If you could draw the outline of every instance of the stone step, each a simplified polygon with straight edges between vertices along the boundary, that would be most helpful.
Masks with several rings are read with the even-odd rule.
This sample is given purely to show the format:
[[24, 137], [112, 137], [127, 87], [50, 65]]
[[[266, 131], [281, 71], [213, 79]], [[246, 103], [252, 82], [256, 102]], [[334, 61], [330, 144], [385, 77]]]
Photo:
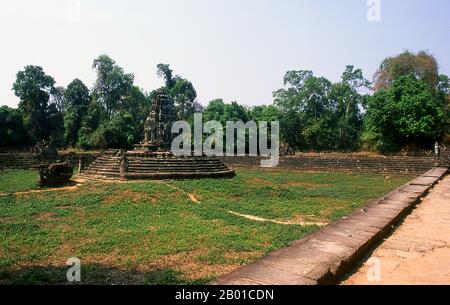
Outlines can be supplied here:
[[166, 168], [168, 167], [140, 168], [130, 168], [129, 167], [128, 172], [136, 172], [155, 171], [160, 171], [158, 172], [167, 171], [210, 171], [218, 169], [221, 170], [227, 169], [227, 167], [223, 166], [220, 167], [211, 167], [207, 168], [203, 167], [174, 167]]
[[173, 164], [169, 163], [162, 163], [146, 164], [128, 163], [128, 167], [144, 167], [142, 168], [151, 167], [159, 167], [163, 166], [172, 167], [194, 166], [202, 166], [211, 167], [220, 166], [224, 166], [224, 164], [222, 163], [192, 163], [186, 162], [184, 163]]
[[89, 166], [94, 167], [120, 167], [120, 165], [116, 163], [112, 164], [104, 163], [93, 163]]
[[129, 163], [130, 162], [141, 163], [162, 163], [160, 162], [169, 163], [184, 163], [188, 162], [190, 163], [201, 162], [206, 163], [210, 162], [215, 163], [221, 163], [222, 161], [218, 159], [142, 159], [128, 158]]
[[151, 173], [126, 173], [126, 179], [132, 179], [130, 180], [137, 179], [180, 179], [203, 178], [210, 178], [227, 177], [231, 177], [235, 174], [233, 170], [224, 170], [226, 171], [208, 172], [173, 172]]
[[130, 170], [126, 173], [161, 173], [168, 172], [172, 173], [177, 172], [218, 172], [227, 170], [227, 168], [217, 168], [213, 169], [162, 169], [156, 170], [158, 169], [148, 170]]
[[87, 171], [83, 171], [84, 176], [85, 175], [96, 176], [113, 177], [118, 178], [120, 177], [120, 173], [118, 172], [100, 171], [97, 171], [85, 170]]

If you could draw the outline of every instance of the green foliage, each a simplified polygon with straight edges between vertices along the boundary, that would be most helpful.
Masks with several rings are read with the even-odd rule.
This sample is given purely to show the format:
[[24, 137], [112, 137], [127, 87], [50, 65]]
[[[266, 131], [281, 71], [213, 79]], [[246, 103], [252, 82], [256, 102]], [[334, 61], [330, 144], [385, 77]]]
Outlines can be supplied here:
[[[165, 87], [175, 104], [175, 111], [179, 120], [187, 120], [192, 126], [194, 113], [202, 111], [204, 121], [217, 120], [225, 127], [227, 121], [280, 121], [281, 143], [302, 150], [336, 150], [340, 151], [364, 149], [387, 151], [394, 151], [411, 144], [426, 148], [435, 140], [450, 139], [450, 82], [447, 76], [438, 74], [438, 66], [434, 57], [426, 52], [412, 53], [407, 51], [397, 56], [385, 58], [375, 76], [375, 94], [369, 98], [370, 83], [365, 79], [361, 70], [350, 65], [346, 67], [339, 82], [334, 83], [323, 77], [316, 76], [310, 70], [288, 71], [284, 77], [284, 88], [274, 91], [274, 105], [247, 107], [235, 102], [227, 104], [221, 99], [212, 100], [205, 109], [197, 102], [197, 92], [190, 81], [174, 73], [169, 64], [157, 64], [157, 75], [165, 80]], [[134, 74], [127, 74], [108, 55], [100, 55], [92, 64], [98, 77], [91, 91], [77, 78], [66, 88], [54, 86], [55, 81], [38, 66], [26, 66], [24, 70], [18, 72], [13, 88], [20, 100], [19, 111], [3, 108], [0, 112], [0, 145], [18, 146], [44, 139], [50, 140], [52, 144], [90, 149], [114, 147], [127, 148], [143, 139], [143, 126], [149, 112], [152, 98], [156, 93], [156, 89], [149, 94], [133, 84]]]
[[269, 122], [276, 121], [280, 121], [282, 116], [282, 114], [280, 110], [276, 107], [272, 105], [263, 105], [259, 106], [255, 106], [250, 109], [248, 114], [250, 119], [253, 120], [257, 122], [264, 121]]
[[19, 109], [13, 109], [6, 106], [0, 106], [0, 146], [7, 147], [21, 146], [21, 145], [29, 143], [30, 140], [26, 129], [24, 125], [23, 118], [23, 112]]
[[333, 136], [335, 144], [334, 143], [334, 148], [340, 150], [356, 150], [359, 146], [359, 138], [361, 133], [363, 122], [361, 111], [361, 109], [365, 106], [367, 97], [366, 95], [360, 94], [360, 90], [369, 88], [370, 84], [364, 77], [360, 68], [355, 70], [353, 66], [347, 66], [342, 76], [341, 82], [333, 85], [330, 95], [331, 99], [333, 102], [334, 111], [332, 119], [334, 130]]
[[366, 128], [369, 132], [376, 134], [377, 149], [384, 151], [396, 151], [404, 145], [413, 143], [430, 148], [434, 142], [441, 139], [446, 130], [446, 115], [443, 102], [436, 93], [432, 91], [426, 83], [417, 79], [412, 75], [407, 76], [403, 76], [393, 82], [391, 87], [387, 89], [382, 89], [369, 98], [366, 119]]
[[158, 77], [163, 78], [164, 78], [165, 81], [165, 85], [168, 90], [172, 89], [175, 86], [176, 82], [175, 78], [173, 76], [173, 70], [171, 69], [169, 64], [161, 64], [161, 63], [157, 65], [157, 73]]
[[54, 103], [49, 104], [50, 93], [53, 89], [55, 81], [51, 76], [46, 75], [41, 67], [35, 66], [26, 66], [24, 70], [17, 73], [16, 81], [12, 86], [16, 96], [20, 98], [19, 108], [23, 111], [24, 117], [24, 123], [31, 137], [35, 141], [46, 139], [56, 139], [60, 137], [62, 125], [62, 116]]
[[361, 110], [365, 101], [365, 96], [359, 93], [360, 89], [369, 87], [369, 82], [364, 78], [360, 69], [355, 70], [353, 66], [347, 66], [341, 82], [334, 84], [322, 77], [315, 77], [311, 71], [288, 71], [284, 78], [284, 83], [287, 87], [274, 92], [275, 105], [282, 111], [281, 119], [282, 138], [287, 144], [303, 149], [328, 150], [352, 150], [357, 149], [359, 145], [358, 141], [362, 125], [362, 119]]
[[150, 100], [140, 88], [136, 86], [133, 86], [130, 91], [128, 95], [124, 97], [124, 101], [121, 107], [121, 111], [130, 113], [133, 117], [133, 119], [137, 125], [142, 125], [142, 126], [135, 126], [138, 128], [143, 128], [143, 124], [148, 116], [150, 110], [151, 102]]
[[173, 76], [173, 72], [170, 68], [170, 65], [166, 64], [157, 64], [157, 75], [165, 79], [165, 86], [174, 102], [178, 120], [187, 120], [191, 119], [193, 115], [196, 110], [196, 102], [197, 94], [195, 89], [193, 85], [189, 80], [185, 79], [178, 75]]
[[134, 79], [134, 74], [125, 74], [122, 68], [116, 65], [114, 60], [112, 60], [108, 55], [102, 55], [95, 59], [92, 67], [96, 70], [97, 78], [93, 90], [93, 98], [104, 108], [106, 116], [108, 119], [122, 108], [124, 99], [129, 93], [133, 85]]
[[246, 122], [250, 120], [249, 114], [249, 110], [244, 106], [240, 105], [236, 102], [232, 102], [228, 104], [221, 99], [215, 99], [210, 102], [203, 112], [203, 117], [205, 121], [215, 120], [219, 122], [225, 127], [227, 121], [234, 121], [232, 122], [241, 121]]
[[103, 137], [107, 147], [120, 148], [132, 148], [134, 143], [138, 143], [139, 139], [139, 133], [136, 132], [136, 126], [133, 117], [130, 113], [126, 112], [122, 112], [111, 119], [111, 121], [107, 123], [103, 129], [102, 137]]
[[[106, 55], [102, 55], [94, 61], [93, 67], [97, 72], [97, 80], [93, 90], [93, 98], [88, 107], [83, 107], [81, 112], [85, 113], [84, 118], [81, 123], [77, 120], [77, 126], [80, 126], [76, 139], [77, 146], [85, 149], [102, 148], [130, 148], [136, 143], [140, 141], [143, 133], [143, 126], [150, 108], [149, 98], [145, 95], [139, 87], [133, 85], [133, 75], [124, 73], [122, 68], [118, 67], [113, 60]], [[68, 121], [73, 120], [75, 116], [69, 113]], [[72, 146], [75, 142], [71, 141]]]
[[80, 129], [82, 125], [82, 122], [86, 115], [90, 104], [90, 100], [89, 89], [85, 86], [81, 80], [75, 79], [68, 86], [64, 96], [65, 98], [65, 106], [66, 110], [64, 116], [65, 137], [66, 143], [72, 147], [74, 147], [78, 140], [78, 134]]
[[134, 143], [138, 143], [141, 137], [140, 129], [136, 123], [133, 115], [127, 112], [120, 112], [109, 120], [101, 123], [97, 128], [93, 129], [86, 127], [82, 127], [79, 132], [78, 142], [78, 146], [85, 149], [102, 148], [102, 149], [111, 148], [132, 148]]

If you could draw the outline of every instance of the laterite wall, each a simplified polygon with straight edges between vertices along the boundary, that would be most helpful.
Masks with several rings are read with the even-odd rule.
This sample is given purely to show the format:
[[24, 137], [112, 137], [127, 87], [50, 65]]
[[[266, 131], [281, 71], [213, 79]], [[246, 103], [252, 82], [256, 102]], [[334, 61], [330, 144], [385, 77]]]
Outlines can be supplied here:
[[[349, 154], [305, 154], [296, 156], [280, 157], [278, 168], [301, 170], [328, 170], [351, 171], [396, 173], [410, 174], [408, 173], [422, 173], [427, 171], [434, 167], [439, 166], [448, 167], [449, 163], [430, 157], [385, 156], [361, 156]], [[41, 164], [58, 161], [53, 157], [42, 157], [36, 154], [24, 153], [0, 153], [0, 168], [36, 168]], [[70, 160], [77, 167], [80, 159], [81, 161], [83, 170], [98, 157], [99, 153], [83, 153], [79, 154], [71, 153], [64, 153], [57, 156], [60, 161]], [[261, 157], [239, 156], [234, 157], [220, 157], [228, 165], [236, 168], [243, 167], [260, 167]]]

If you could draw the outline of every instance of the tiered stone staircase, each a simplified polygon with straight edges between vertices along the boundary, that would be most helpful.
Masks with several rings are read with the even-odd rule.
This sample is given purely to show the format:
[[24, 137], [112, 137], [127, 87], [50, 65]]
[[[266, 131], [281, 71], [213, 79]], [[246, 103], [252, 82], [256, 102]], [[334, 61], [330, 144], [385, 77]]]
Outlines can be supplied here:
[[[94, 161], [81, 175], [87, 178], [114, 179], [134, 180], [132, 179], [170, 179], [185, 178], [189, 179], [196, 178], [221, 177], [229, 177], [234, 175], [234, 170], [228, 168], [219, 158], [209, 157], [177, 157], [168, 152], [144, 152], [130, 151], [125, 153], [115, 150], [108, 150]], [[122, 175], [121, 172], [121, 163], [122, 165]]]
[[87, 178], [110, 179], [120, 179], [120, 164], [122, 157], [112, 154], [107, 152], [96, 159], [89, 165], [87, 169], [81, 172], [81, 176], [86, 176]]

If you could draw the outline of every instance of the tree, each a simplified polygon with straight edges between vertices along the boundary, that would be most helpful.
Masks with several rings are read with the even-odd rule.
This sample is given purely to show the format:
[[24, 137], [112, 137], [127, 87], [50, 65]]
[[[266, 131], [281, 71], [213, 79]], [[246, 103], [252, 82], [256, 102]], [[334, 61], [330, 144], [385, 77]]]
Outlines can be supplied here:
[[341, 78], [341, 82], [334, 84], [331, 91], [330, 96], [333, 102], [334, 112], [334, 116], [333, 120], [335, 127], [335, 143], [334, 148], [340, 150], [357, 149], [359, 145], [359, 139], [363, 123], [361, 111], [364, 108], [367, 96], [360, 93], [361, 90], [370, 88], [370, 82], [364, 78], [361, 69], [355, 69], [354, 66], [347, 66]]
[[115, 61], [106, 55], [102, 55], [95, 59], [92, 67], [96, 70], [97, 78], [93, 90], [93, 97], [105, 110], [106, 117], [109, 119], [113, 114], [117, 113], [122, 106], [124, 99], [129, 93], [133, 85], [134, 79], [134, 74], [125, 74], [122, 68], [116, 65]]
[[13, 87], [16, 96], [20, 98], [19, 108], [23, 111], [24, 117], [24, 124], [33, 140], [36, 141], [44, 139], [49, 139], [57, 130], [60, 122], [55, 122], [54, 119], [59, 119], [60, 115], [54, 103], [49, 105], [49, 97], [55, 83], [54, 79], [50, 76], [46, 75], [41, 67], [37, 66], [26, 66], [24, 70], [17, 73], [17, 77]]
[[0, 106], [0, 146], [7, 147], [12, 147], [24, 145], [29, 143], [29, 137], [23, 121], [23, 114], [22, 110], [18, 109], [14, 109], [7, 106]]
[[89, 90], [80, 79], [75, 79], [70, 83], [65, 91], [64, 97], [65, 99], [65, 106], [66, 110], [64, 116], [65, 137], [66, 143], [73, 147], [75, 146], [78, 140], [78, 135], [79, 131], [82, 126], [82, 122], [86, 115], [91, 101], [90, 97]]
[[165, 85], [168, 90], [170, 90], [175, 86], [176, 80], [173, 76], [173, 70], [170, 69], [170, 65], [168, 64], [161, 64], [161, 63], [157, 65], [157, 73], [158, 77], [163, 78], [164, 78], [165, 81]]
[[260, 106], [255, 106], [250, 109], [249, 112], [249, 118], [257, 122], [266, 121], [264, 122], [280, 121], [282, 116], [281, 112], [278, 108], [273, 105], [258, 105]]
[[151, 101], [141, 89], [137, 86], [133, 86], [130, 91], [128, 95], [124, 98], [123, 109], [121, 109], [121, 112], [130, 115], [133, 122], [134, 129], [133, 130], [133, 136], [137, 143], [140, 139], [139, 138], [143, 137], [144, 128], [144, 124], [148, 115], [150, 111], [151, 105]]
[[[332, 83], [324, 77], [315, 77], [312, 71], [288, 71], [284, 78], [285, 87], [274, 92], [274, 104], [283, 111], [286, 121], [280, 126], [283, 128], [291, 128], [290, 135], [283, 137], [290, 140], [287, 144], [303, 148], [320, 149], [328, 149], [333, 146], [331, 132], [331, 120], [333, 108], [332, 101], [330, 98]], [[297, 135], [295, 140], [291, 134], [293, 127]]]
[[180, 120], [187, 120], [192, 117], [198, 105], [196, 102], [197, 94], [195, 89], [193, 85], [189, 80], [185, 79], [178, 75], [173, 76], [173, 70], [170, 69], [170, 65], [166, 64], [157, 64], [157, 75], [165, 79], [165, 86], [174, 102], [175, 106], [175, 110], [177, 114], [177, 118]]
[[305, 70], [295, 71], [289, 71], [285, 74], [284, 81], [285, 87], [274, 92], [274, 104], [281, 112], [281, 139], [291, 146], [304, 149], [327, 150], [346, 150], [358, 148], [359, 144], [358, 140], [362, 127], [362, 116], [361, 111], [365, 105], [366, 96], [361, 94], [362, 90], [369, 88], [370, 84], [364, 77], [361, 69], [357, 69], [353, 66], [347, 66], [342, 75], [340, 82], [334, 84], [324, 77], [315, 77], [312, 71]]
[[177, 77], [176, 82], [173, 88], [169, 92], [174, 101], [175, 106], [175, 110], [177, 114], [178, 119], [182, 120], [186, 120], [191, 117], [192, 117], [195, 111], [194, 104], [197, 97], [197, 94], [195, 89], [191, 82], [183, 78]]
[[372, 140], [375, 142], [376, 148], [382, 151], [395, 151], [406, 145], [417, 145], [424, 148], [431, 148], [434, 142], [441, 139], [446, 130], [446, 117], [444, 105], [442, 100], [435, 91], [431, 90], [426, 82], [417, 79], [415, 75], [412, 74], [407, 76], [403, 76], [393, 82], [392, 86], [387, 89], [381, 89], [368, 99], [368, 104], [366, 118], [366, 130], [372, 134]]
[[211, 101], [210, 101], [205, 109], [204, 108], [203, 115], [203, 119], [206, 121], [213, 121], [211, 120], [219, 121], [222, 125], [226, 124], [225, 111], [226, 106], [223, 100], [224, 99], [215, 99]]
[[132, 148], [133, 144], [137, 143], [139, 139], [136, 136], [136, 127], [137, 127], [131, 114], [126, 112], [124, 112], [115, 116], [111, 121], [106, 123], [104, 126], [102, 135], [105, 141], [107, 147], [120, 148]]
[[374, 77], [375, 90], [385, 89], [391, 86], [395, 80], [403, 76], [411, 75], [412, 74], [416, 79], [424, 81], [429, 87], [433, 89], [437, 86], [439, 81], [438, 64], [434, 56], [424, 51], [421, 51], [416, 54], [406, 51], [394, 57], [387, 57], [381, 64]]
[[86, 149], [97, 148], [102, 146], [97, 144], [99, 143], [94, 140], [92, 136], [95, 131], [99, 128], [101, 123], [105, 120], [105, 112], [103, 107], [96, 101], [93, 99], [89, 105], [85, 118], [82, 121], [82, 126], [78, 133], [78, 137], [77, 146]]
[[65, 88], [60, 86], [61, 87], [55, 87], [51, 88], [50, 92], [50, 96], [49, 103], [51, 104], [55, 104], [57, 111], [63, 113], [65, 112], [65, 101], [64, 96], [65, 92]]

